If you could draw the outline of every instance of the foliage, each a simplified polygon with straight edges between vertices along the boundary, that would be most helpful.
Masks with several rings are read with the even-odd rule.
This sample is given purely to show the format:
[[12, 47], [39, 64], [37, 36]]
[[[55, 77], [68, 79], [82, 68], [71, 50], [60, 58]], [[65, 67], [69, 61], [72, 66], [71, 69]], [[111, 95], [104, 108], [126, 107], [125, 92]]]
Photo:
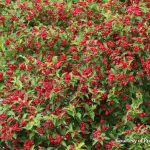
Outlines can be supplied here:
[[42, 150], [85, 150], [98, 149], [105, 150], [118, 149], [122, 150], [127, 149], [136, 149], [141, 150], [150, 148], [148, 142], [128, 143], [119, 143], [115, 139], [140, 139], [145, 138], [150, 140], [150, 119], [149, 121], [150, 94], [148, 89], [150, 89], [150, 59], [149, 55], [150, 49], [149, 38], [150, 30], [149, 26], [150, 22], [150, 6], [147, 0], [86, 0], [82, 1], [76, 0], [5, 0], [0, 3], [0, 94], [0, 149], [29, 150], [37, 149]]

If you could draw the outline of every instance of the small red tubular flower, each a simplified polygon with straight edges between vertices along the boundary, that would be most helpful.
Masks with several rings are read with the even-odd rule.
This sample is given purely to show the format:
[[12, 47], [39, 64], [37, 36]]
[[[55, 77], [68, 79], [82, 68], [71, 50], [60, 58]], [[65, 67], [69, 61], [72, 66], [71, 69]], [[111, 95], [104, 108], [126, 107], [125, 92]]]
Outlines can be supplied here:
[[8, 118], [7, 122], [11, 122], [14, 121], [14, 116], [13, 116], [9, 118]]
[[71, 78], [70, 74], [68, 73], [67, 72], [64, 76], [65, 80], [65, 83], [68, 84]]
[[26, 21], [27, 19], [28, 21], [32, 19], [33, 18], [29, 15], [27, 15], [26, 17]]
[[5, 43], [6, 46], [10, 45], [10, 41], [8, 40], [6, 40]]
[[9, 76], [13, 75], [13, 71], [11, 70], [7, 70], [6, 72]]
[[101, 148], [101, 144], [99, 143], [98, 142], [95, 146], [96, 150], [99, 150]]
[[3, 120], [6, 116], [6, 112], [5, 112], [1, 114], [0, 115], [0, 120]]
[[21, 120], [21, 126], [24, 127], [27, 123], [27, 121], [25, 120]]
[[122, 67], [121, 65], [122, 68], [127, 68], [128, 66], [128, 62], [121, 62]]
[[71, 133], [69, 131], [68, 133], [66, 133], [65, 137], [68, 141], [71, 137]]
[[48, 110], [50, 109], [50, 104], [47, 104], [49, 105], [45, 105], [47, 106], [45, 107], [47, 111]]
[[138, 115], [141, 117], [145, 117], [147, 115], [145, 114], [147, 113], [143, 112]]
[[95, 132], [94, 130], [93, 137], [94, 138], [98, 138], [100, 136], [101, 132], [100, 128], [99, 130], [98, 128]]
[[130, 14], [134, 14], [136, 16], [141, 16], [142, 15], [142, 11], [140, 9], [138, 5], [133, 5], [135, 6], [131, 6], [127, 7], [127, 12]]
[[88, 67], [82, 71], [83, 75], [88, 75], [92, 72], [92, 68], [90, 67]]
[[30, 150], [31, 148], [34, 144], [35, 143], [31, 140], [26, 140], [24, 146], [24, 150]]
[[37, 129], [38, 133], [40, 134], [44, 134], [44, 128], [40, 127], [38, 128]]
[[61, 61], [60, 61], [55, 64], [54, 65], [54, 69], [57, 69], [62, 66], [63, 62]]
[[126, 119], [129, 121], [132, 120], [132, 115], [128, 115], [127, 117], [126, 115]]
[[19, 68], [22, 70], [26, 69], [26, 64], [22, 63], [23, 64], [19, 64]]
[[0, 16], [0, 24], [4, 24], [5, 17], [1, 15]]
[[126, 110], [130, 110], [130, 105], [128, 104], [126, 104], [125, 108], [126, 106]]
[[86, 124], [83, 122], [81, 122], [80, 125], [80, 130], [83, 131], [85, 130]]
[[11, 0], [5, 0], [5, 4], [10, 4], [11, 2]]
[[51, 91], [53, 89], [53, 85], [52, 84], [48, 82], [44, 82], [43, 84], [44, 88], [48, 91]]
[[13, 21], [17, 21], [19, 19], [15, 16], [12, 16], [11, 19]]
[[51, 135], [49, 139], [52, 144], [56, 145], [60, 144], [63, 138], [62, 136], [56, 135], [56, 137], [55, 135], [53, 139]]
[[3, 79], [3, 74], [4, 73], [0, 72], [0, 81], [4, 80]]
[[111, 82], [115, 80], [115, 75], [111, 73], [108, 75], [108, 81]]

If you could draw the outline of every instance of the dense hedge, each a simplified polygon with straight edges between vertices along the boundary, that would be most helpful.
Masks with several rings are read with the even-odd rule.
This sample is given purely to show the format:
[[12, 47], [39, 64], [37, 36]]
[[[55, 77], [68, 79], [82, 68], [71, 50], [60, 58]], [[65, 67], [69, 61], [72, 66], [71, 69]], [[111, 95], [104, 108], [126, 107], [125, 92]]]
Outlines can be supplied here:
[[121, 150], [130, 149], [141, 150], [150, 148], [150, 142], [119, 142], [119, 140], [136, 140], [141, 139], [150, 140], [150, 96], [149, 92], [150, 86], [150, 9], [150, 5], [148, 0], [69, 0], [3, 0], [0, 4], [0, 105], [0, 149], [9, 150], [82, 150], [108, 150], [115, 149]]

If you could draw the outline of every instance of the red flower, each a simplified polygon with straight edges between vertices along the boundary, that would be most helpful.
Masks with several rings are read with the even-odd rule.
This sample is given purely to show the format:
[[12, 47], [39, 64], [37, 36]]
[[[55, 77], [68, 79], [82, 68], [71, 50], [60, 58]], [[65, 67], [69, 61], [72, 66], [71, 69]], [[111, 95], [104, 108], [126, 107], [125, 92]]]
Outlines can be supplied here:
[[5, 17], [1, 15], [0, 16], [0, 24], [4, 24]]
[[11, 0], [5, 0], [6, 5], [7, 4], [10, 4], [11, 2]]
[[43, 84], [44, 88], [48, 91], [51, 91], [53, 88], [53, 84], [48, 82], [44, 82]]
[[40, 134], [44, 134], [44, 128], [42, 127], [38, 128], [37, 129], [38, 133]]
[[132, 120], [132, 115], [129, 115], [125, 118], [129, 121]]
[[141, 16], [142, 15], [142, 11], [140, 9], [138, 5], [133, 5], [135, 6], [131, 6], [127, 7], [127, 12], [131, 14], [134, 14], [136, 16]]
[[53, 139], [51, 135], [49, 139], [52, 144], [56, 145], [60, 144], [61, 140], [62, 142], [63, 137], [58, 135], [55, 135]]
[[31, 140], [26, 140], [24, 146], [24, 150], [30, 150], [32, 146], [33, 144], [34, 146], [34, 142]]
[[63, 62], [61, 61], [60, 61], [55, 64], [54, 65], [54, 69], [57, 69], [62, 66]]
[[0, 113], [0, 118], [1, 120], [5, 118], [6, 116], [6, 112], [5, 112], [1, 114]]
[[127, 105], [125, 106], [127, 110], [130, 110], [130, 105], [129, 104], [125, 104]]
[[143, 112], [138, 115], [141, 117], [145, 117], [147, 115], [145, 114], [147, 113]]
[[19, 68], [22, 70], [26, 69], [26, 64], [22, 63], [23, 64], [19, 64]]
[[26, 18], [26, 20], [31, 20], [33, 18], [29, 15], [27, 15]]
[[71, 75], [69, 73], [65, 73], [64, 77], [65, 79], [66, 84], [68, 84], [71, 78]]
[[0, 72], [0, 81], [4, 80], [3, 79], [3, 74], [4, 73]]
[[108, 75], [108, 81], [111, 82], [115, 80], [115, 75], [111, 73]]
[[5, 46], [6, 44], [8, 46], [10, 43], [9, 39], [8, 41], [7, 39], [5, 42]]
[[83, 122], [81, 122], [80, 125], [80, 130], [83, 131], [85, 130], [86, 124]]
[[83, 75], [87, 75], [86, 76], [90, 74], [92, 72], [92, 68], [90, 67], [88, 67], [82, 71]]

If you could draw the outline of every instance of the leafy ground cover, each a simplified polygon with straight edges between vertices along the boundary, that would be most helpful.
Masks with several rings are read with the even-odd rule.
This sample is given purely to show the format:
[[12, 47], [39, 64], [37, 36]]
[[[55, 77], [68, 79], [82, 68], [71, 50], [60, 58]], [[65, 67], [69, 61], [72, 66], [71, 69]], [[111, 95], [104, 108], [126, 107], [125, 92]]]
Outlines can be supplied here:
[[150, 140], [150, 82], [150, 27], [150, 4], [148, 0], [62, 0], [3, 0], [0, 3], [0, 100], [0, 148], [6, 150], [109, 150], [121, 150], [130, 149], [141, 150], [150, 148], [150, 143], [146, 142], [128, 143], [119, 143], [115, 139], [122, 139], [139, 140], [143, 138]]

